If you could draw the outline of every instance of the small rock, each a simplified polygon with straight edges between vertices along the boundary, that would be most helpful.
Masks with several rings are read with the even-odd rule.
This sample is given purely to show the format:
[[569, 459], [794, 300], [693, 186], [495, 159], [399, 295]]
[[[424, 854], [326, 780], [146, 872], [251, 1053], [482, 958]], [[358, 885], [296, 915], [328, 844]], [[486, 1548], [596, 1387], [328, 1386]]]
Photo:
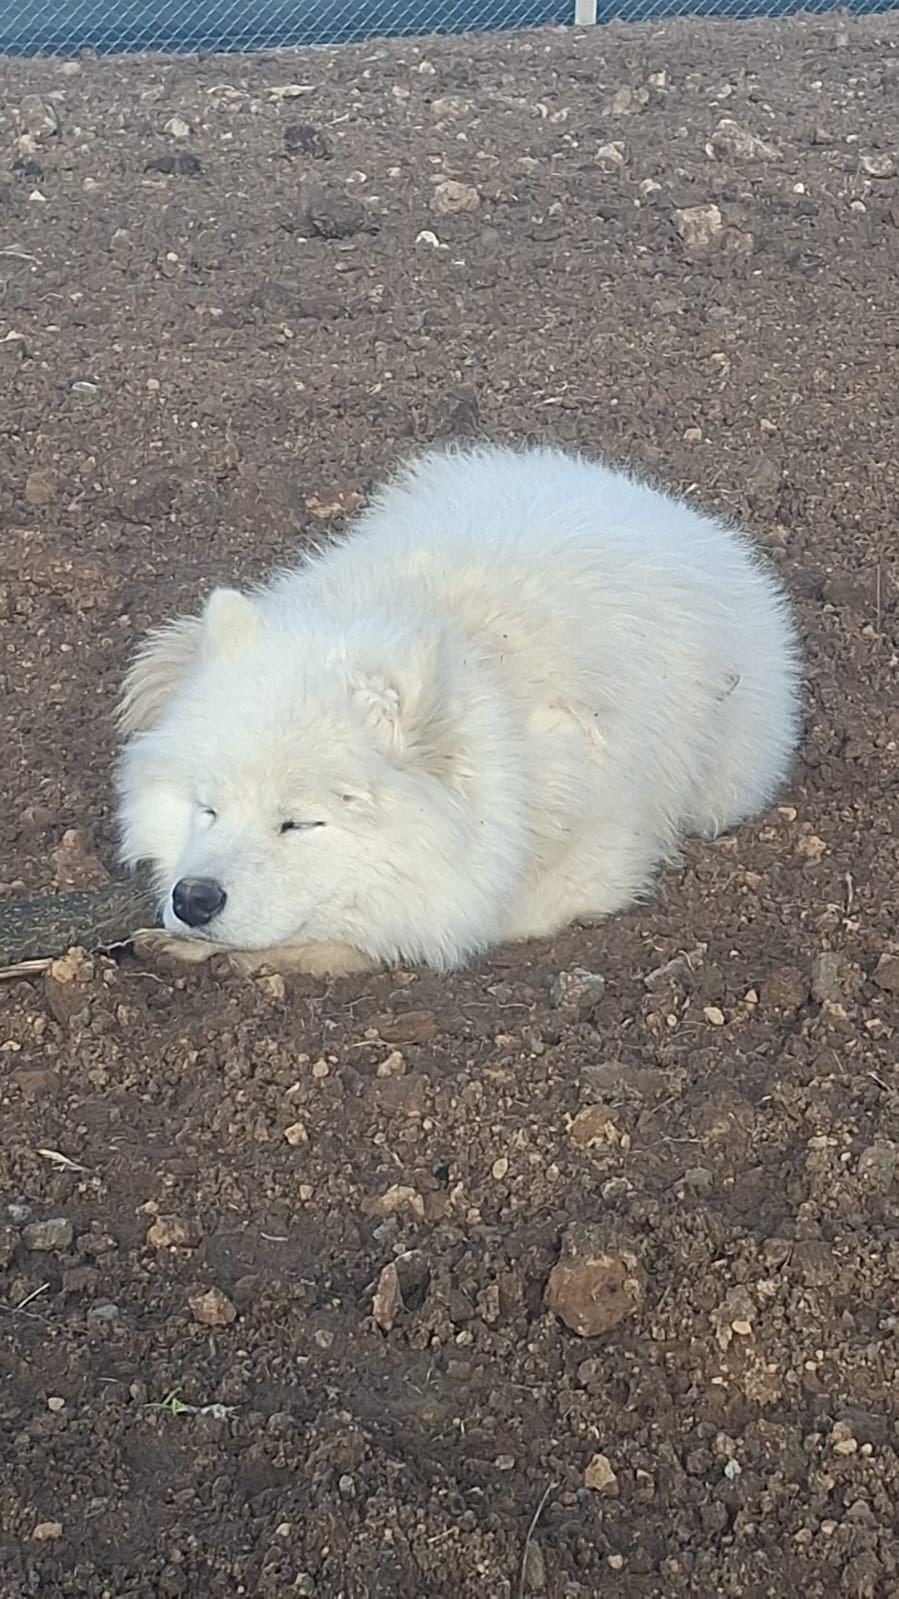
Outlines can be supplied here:
[[637, 114], [648, 103], [650, 97], [648, 92], [645, 88], [634, 89], [629, 86], [625, 85], [617, 89], [606, 105], [606, 113], [613, 116], [621, 116]]
[[376, 1323], [383, 1331], [388, 1332], [392, 1329], [398, 1314], [404, 1307], [397, 1266], [394, 1262], [390, 1262], [381, 1270], [373, 1302], [373, 1317]]
[[619, 1483], [610, 1461], [605, 1454], [597, 1453], [592, 1458], [584, 1472], [584, 1483], [586, 1487], [606, 1497], [618, 1497], [619, 1491]]
[[212, 1287], [206, 1290], [198, 1290], [188, 1295], [188, 1304], [195, 1320], [202, 1325], [212, 1327], [221, 1327], [231, 1324], [236, 1319], [237, 1311], [230, 1299], [218, 1287]]
[[94, 1305], [88, 1310], [86, 1319], [89, 1327], [98, 1328], [107, 1328], [116, 1322], [120, 1315], [119, 1306], [112, 1302], [102, 1301]]
[[16, 364], [24, 360], [28, 352], [24, 335], [14, 331], [9, 331], [0, 341], [0, 361], [4, 362], [4, 366]]
[[777, 148], [758, 137], [731, 119], [725, 117], [718, 124], [706, 149], [707, 154], [721, 158], [760, 160], [769, 160], [778, 159], [780, 153]]
[[50, 468], [37, 468], [29, 472], [25, 482], [24, 491], [25, 502], [31, 507], [45, 507], [53, 503], [59, 493], [59, 481], [57, 473]]
[[99, 392], [99, 385], [89, 380], [74, 380], [70, 385], [70, 392], [74, 395], [84, 398], [91, 398], [96, 396]]
[[880, 988], [891, 994], [899, 995], [899, 953], [885, 953], [880, 958], [874, 972], [874, 982]]
[[536, 1538], [532, 1537], [526, 1547], [522, 1570], [522, 1582], [524, 1592], [541, 1595], [545, 1594], [547, 1585], [546, 1572], [546, 1565], [541, 1546]]
[[580, 1337], [593, 1337], [611, 1330], [638, 1310], [644, 1298], [644, 1275], [635, 1254], [628, 1250], [609, 1250], [594, 1228], [583, 1224], [573, 1224], [564, 1234], [560, 1260], [550, 1273], [545, 1296], [547, 1307]]
[[845, 1421], [836, 1421], [830, 1435], [830, 1443], [835, 1453], [846, 1456], [854, 1454], [858, 1451], [859, 1445], [849, 1423]]
[[554, 1008], [574, 1010], [581, 1018], [586, 1017], [603, 998], [605, 991], [605, 980], [601, 975], [579, 967], [557, 973], [550, 987], [550, 1002]]
[[362, 1207], [364, 1214], [373, 1219], [380, 1219], [407, 1210], [416, 1220], [424, 1220], [425, 1208], [422, 1196], [418, 1191], [410, 1186], [394, 1184], [383, 1195], [364, 1201]]
[[688, 250], [698, 253], [709, 249], [718, 239], [724, 228], [722, 213], [716, 204], [708, 204], [676, 209], [671, 216], [676, 230]]
[[52, 104], [37, 95], [26, 95], [21, 102], [19, 108], [19, 120], [26, 133], [39, 142], [59, 138], [61, 134], [61, 126], [58, 114]]
[[622, 1127], [619, 1114], [605, 1104], [597, 1103], [585, 1107], [574, 1117], [569, 1132], [569, 1138], [575, 1148], [583, 1150], [604, 1144], [616, 1147], [622, 1142]]
[[190, 138], [192, 131], [191, 124], [183, 117], [176, 114], [165, 122], [163, 130], [169, 137], [179, 140]]
[[474, 211], [480, 206], [480, 194], [476, 187], [451, 179], [444, 179], [436, 184], [430, 206], [438, 215], [448, 215]]
[[62, 1536], [63, 1526], [59, 1521], [47, 1520], [36, 1524], [31, 1535], [33, 1540], [40, 1542], [57, 1540]]
[[431, 110], [434, 116], [439, 119], [451, 119], [466, 116], [471, 109], [470, 102], [460, 97], [450, 95], [436, 98], [431, 104]]
[[298, 1121], [285, 1128], [283, 1136], [286, 1142], [292, 1147], [302, 1147], [309, 1143], [308, 1131], [303, 1121]]
[[875, 1142], [864, 1150], [859, 1158], [857, 1172], [859, 1184], [870, 1193], [883, 1195], [888, 1193], [892, 1187], [896, 1173], [897, 1163], [897, 1146], [885, 1140]]
[[783, 1011], [795, 1011], [800, 1009], [807, 1003], [810, 993], [809, 979], [795, 967], [783, 967], [766, 979], [761, 988], [762, 1003]]
[[703, 1014], [704, 1018], [711, 1026], [718, 1027], [725, 1026], [726, 1018], [724, 1012], [717, 1006], [710, 1005], [703, 1008]]
[[618, 141], [614, 141], [599, 145], [594, 158], [602, 171], [613, 171], [624, 166], [626, 160], [625, 145]]
[[376, 1017], [371, 1024], [383, 1043], [391, 1045], [406, 1044], [426, 1044], [434, 1038], [438, 1031], [437, 1020], [434, 1011], [419, 1009], [392, 1015]]
[[699, 1192], [709, 1191], [713, 1184], [713, 1174], [710, 1169], [702, 1166], [695, 1166], [687, 1169], [684, 1173], [684, 1181], [685, 1185]]
[[156, 1249], [179, 1248], [195, 1248], [199, 1241], [199, 1229], [177, 1216], [158, 1217], [147, 1230], [145, 1241], [147, 1245]]
[[43, 1252], [64, 1251], [71, 1247], [74, 1235], [73, 1224], [65, 1218], [57, 1217], [31, 1223], [24, 1228], [22, 1235], [23, 1245], [30, 1251]]
[[859, 165], [862, 171], [868, 176], [878, 180], [893, 178], [896, 174], [896, 164], [894, 160], [889, 154], [862, 155], [859, 159]]
[[322, 130], [312, 123], [291, 123], [284, 128], [283, 138], [285, 149], [291, 154], [302, 154], [314, 159], [328, 160], [333, 156], [332, 145]]
[[842, 961], [836, 951], [822, 951], [813, 959], [811, 975], [811, 992], [814, 999], [820, 1003], [837, 1003], [843, 1000], [843, 992], [840, 976]]
[[382, 1078], [401, 1076], [405, 1074], [407, 1069], [405, 1058], [399, 1050], [392, 1050], [388, 1056], [378, 1064], [376, 1071], [377, 1077]]

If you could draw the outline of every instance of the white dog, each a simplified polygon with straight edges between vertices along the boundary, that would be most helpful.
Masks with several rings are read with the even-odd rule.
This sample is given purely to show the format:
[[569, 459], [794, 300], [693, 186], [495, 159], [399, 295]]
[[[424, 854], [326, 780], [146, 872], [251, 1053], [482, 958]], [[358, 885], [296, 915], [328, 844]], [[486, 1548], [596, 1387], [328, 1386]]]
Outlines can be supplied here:
[[170, 945], [188, 960], [226, 949], [251, 953], [243, 964], [335, 974], [395, 961], [456, 968], [498, 942], [549, 936], [572, 920], [596, 920], [635, 901], [685, 832], [711, 837], [767, 804], [783, 778], [796, 745], [799, 720], [796, 640], [781, 588], [733, 530], [625, 475], [551, 449], [484, 448], [426, 454], [392, 482], [342, 539], [248, 595], [222, 588], [212, 593], [201, 617], [179, 619], [148, 637], [130, 670], [120, 710], [125, 743], [119, 779], [123, 859], [153, 863]]

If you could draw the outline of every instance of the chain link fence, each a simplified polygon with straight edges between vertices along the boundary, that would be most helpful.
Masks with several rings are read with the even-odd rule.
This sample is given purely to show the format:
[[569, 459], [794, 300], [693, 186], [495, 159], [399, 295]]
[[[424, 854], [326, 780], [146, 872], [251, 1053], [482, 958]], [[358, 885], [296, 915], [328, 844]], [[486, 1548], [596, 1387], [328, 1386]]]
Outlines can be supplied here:
[[421, 34], [520, 29], [556, 24], [604, 22], [614, 19], [637, 22], [687, 15], [736, 19], [790, 15], [799, 12], [885, 12], [895, 8], [899, 0], [804, 0], [367, 0], [361, 5], [355, 0], [101, 0], [0, 0], [0, 54], [70, 56], [87, 49], [103, 54], [148, 51], [178, 52], [267, 50]]

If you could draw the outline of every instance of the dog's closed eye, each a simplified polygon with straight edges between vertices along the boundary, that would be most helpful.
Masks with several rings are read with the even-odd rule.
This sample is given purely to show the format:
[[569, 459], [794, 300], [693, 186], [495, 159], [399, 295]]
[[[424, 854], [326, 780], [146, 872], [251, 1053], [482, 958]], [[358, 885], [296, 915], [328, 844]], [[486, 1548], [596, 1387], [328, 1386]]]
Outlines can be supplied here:
[[326, 825], [323, 821], [301, 821], [292, 819], [288, 819], [281, 822], [279, 831], [282, 835], [287, 833], [301, 831], [307, 831], [323, 827]]

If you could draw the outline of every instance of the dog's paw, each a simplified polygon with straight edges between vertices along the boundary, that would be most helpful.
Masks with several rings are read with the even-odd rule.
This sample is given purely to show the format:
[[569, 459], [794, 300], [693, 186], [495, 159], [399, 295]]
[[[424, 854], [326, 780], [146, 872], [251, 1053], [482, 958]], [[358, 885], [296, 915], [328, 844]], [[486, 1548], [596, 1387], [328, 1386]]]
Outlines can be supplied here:
[[182, 964], [201, 964], [220, 954], [226, 953], [223, 946], [174, 934], [159, 928], [149, 928], [136, 931], [129, 940], [138, 954], [170, 960]]
[[262, 972], [285, 974], [296, 973], [317, 977], [336, 977], [375, 970], [377, 964], [356, 948], [346, 944], [335, 942], [276, 947], [268, 950], [236, 951], [229, 952], [228, 963], [232, 970], [242, 975], [256, 975]]

